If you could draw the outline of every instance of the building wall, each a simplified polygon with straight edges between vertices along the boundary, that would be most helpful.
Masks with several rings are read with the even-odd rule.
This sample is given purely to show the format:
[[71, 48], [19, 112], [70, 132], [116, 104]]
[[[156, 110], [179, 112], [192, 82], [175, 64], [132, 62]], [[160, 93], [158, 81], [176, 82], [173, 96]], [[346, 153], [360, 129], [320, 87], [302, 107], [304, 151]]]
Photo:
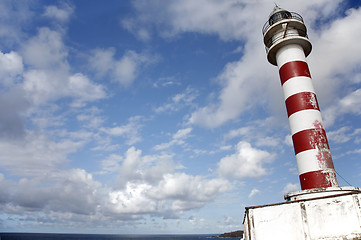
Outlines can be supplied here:
[[318, 239], [325, 239], [329, 240], [334, 239], [361, 239], [361, 193], [349, 193], [341, 195], [293, 201], [277, 204], [252, 207], [246, 208], [244, 223], [244, 240], [266, 240], [275, 239], [300, 240], [307, 239], [311, 240]]

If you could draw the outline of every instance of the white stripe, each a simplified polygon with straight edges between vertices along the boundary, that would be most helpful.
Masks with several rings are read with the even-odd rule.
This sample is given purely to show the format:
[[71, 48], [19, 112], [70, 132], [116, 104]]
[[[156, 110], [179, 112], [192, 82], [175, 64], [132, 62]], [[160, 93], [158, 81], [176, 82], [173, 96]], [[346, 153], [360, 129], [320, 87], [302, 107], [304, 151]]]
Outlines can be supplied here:
[[317, 156], [319, 154], [319, 150], [317, 149], [310, 149], [312, 150], [307, 150], [299, 153], [296, 155], [297, 163], [299, 174], [300, 175], [304, 173], [314, 171], [325, 170], [319, 163], [319, 159], [318, 161]]
[[289, 117], [289, 121], [292, 135], [303, 130], [312, 129], [313, 129], [317, 128], [316, 124], [322, 124], [322, 128], [324, 128], [320, 111], [313, 109], [305, 109], [307, 110], [302, 110], [297, 112], [293, 114]]
[[295, 61], [302, 61], [306, 62], [306, 60], [303, 48], [300, 45], [296, 44], [289, 44], [279, 49], [276, 54], [276, 59], [278, 68], [280, 69], [285, 63]]
[[301, 76], [299, 77], [294, 77], [286, 81], [283, 85], [283, 89], [285, 100], [290, 96], [301, 92], [310, 92], [315, 93], [312, 81], [312, 79], [308, 77]]

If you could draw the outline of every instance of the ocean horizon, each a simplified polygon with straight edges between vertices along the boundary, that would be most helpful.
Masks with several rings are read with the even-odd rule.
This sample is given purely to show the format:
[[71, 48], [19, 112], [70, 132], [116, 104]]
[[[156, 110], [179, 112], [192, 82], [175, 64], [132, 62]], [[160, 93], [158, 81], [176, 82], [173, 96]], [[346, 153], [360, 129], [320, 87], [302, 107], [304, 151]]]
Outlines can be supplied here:
[[0, 233], [0, 240], [85, 240], [89, 239], [92, 240], [207, 240], [210, 238], [218, 236], [220, 234], [81, 234], [59, 233], [24, 233], [10, 232], [8, 233]]

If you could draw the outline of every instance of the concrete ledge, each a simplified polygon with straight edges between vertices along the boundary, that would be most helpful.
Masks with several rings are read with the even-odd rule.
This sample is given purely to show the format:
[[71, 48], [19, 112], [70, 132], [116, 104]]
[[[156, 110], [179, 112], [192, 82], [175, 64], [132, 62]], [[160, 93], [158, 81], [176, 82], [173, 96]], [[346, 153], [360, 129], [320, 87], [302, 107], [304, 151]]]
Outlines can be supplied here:
[[331, 187], [327, 188], [321, 188], [305, 190], [289, 193], [284, 196], [285, 201], [293, 201], [323, 197], [330, 196], [347, 194], [348, 193], [361, 193], [361, 188], [355, 187]]

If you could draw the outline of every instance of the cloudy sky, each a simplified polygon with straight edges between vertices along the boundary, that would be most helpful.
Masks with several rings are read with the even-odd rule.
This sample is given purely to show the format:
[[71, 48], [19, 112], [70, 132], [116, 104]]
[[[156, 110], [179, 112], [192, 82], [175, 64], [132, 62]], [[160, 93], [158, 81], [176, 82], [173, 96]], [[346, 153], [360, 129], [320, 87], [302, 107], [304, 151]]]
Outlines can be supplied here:
[[[298, 173], [277, 68], [267, 62], [262, 36], [262, 27], [274, 6], [273, 0], [217, 0], [91, 1], [87, 0], [67, 1], [10, 1], [2, 0], [0, 7], [0, 231], [106, 233], [219, 233], [241, 229], [245, 206], [282, 202], [284, 193], [299, 190]], [[361, 43], [361, 1], [322, 0], [314, 1], [297, 0], [293, 1], [279, 0], [277, 4], [304, 17], [313, 49], [308, 61], [321, 108], [340, 186], [361, 186]]]

